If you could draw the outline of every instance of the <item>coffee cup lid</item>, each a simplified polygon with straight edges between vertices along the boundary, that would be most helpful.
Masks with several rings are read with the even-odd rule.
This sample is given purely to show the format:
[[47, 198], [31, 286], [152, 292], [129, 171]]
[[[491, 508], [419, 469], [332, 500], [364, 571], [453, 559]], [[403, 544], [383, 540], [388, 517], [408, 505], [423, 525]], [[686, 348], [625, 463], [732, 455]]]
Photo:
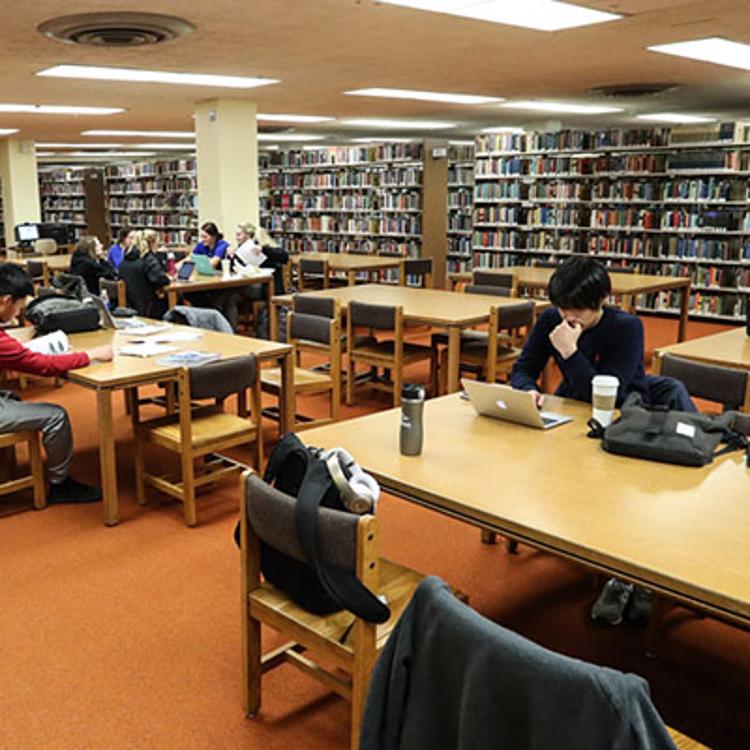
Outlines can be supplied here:
[[612, 387], [616, 388], [619, 387], [619, 380], [616, 376], [608, 375], [597, 375], [592, 378], [592, 386], [608, 387]]

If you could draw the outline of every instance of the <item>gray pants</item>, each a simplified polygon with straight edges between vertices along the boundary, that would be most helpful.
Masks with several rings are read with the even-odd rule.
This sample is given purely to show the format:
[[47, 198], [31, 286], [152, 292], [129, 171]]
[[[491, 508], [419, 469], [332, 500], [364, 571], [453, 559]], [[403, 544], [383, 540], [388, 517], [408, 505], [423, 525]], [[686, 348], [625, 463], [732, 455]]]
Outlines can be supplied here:
[[1, 391], [0, 396], [0, 432], [9, 432], [27, 430], [38, 430], [42, 432], [43, 441], [47, 457], [47, 469], [50, 482], [60, 483], [68, 476], [73, 454], [72, 430], [65, 408], [52, 404], [18, 401], [8, 391]]

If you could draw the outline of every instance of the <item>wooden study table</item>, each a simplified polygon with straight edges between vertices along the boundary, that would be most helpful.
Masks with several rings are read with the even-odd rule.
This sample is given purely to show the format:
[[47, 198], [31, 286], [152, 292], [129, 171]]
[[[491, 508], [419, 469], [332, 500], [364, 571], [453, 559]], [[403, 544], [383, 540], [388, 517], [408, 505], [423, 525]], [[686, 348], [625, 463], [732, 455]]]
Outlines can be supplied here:
[[290, 262], [294, 265], [298, 265], [301, 258], [322, 261], [326, 261], [330, 271], [336, 271], [345, 272], [347, 276], [347, 283], [352, 286], [356, 283], [356, 277], [357, 273], [377, 271], [394, 268], [399, 268], [403, 258], [399, 257], [346, 253], [323, 253], [311, 252], [290, 256]]
[[422, 456], [410, 457], [399, 455], [400, 408], [309, 430], [304, 442], [325, 448], [343, 447], [392, 494], [491, 531], [504, 534], [610, 575], [619, 576], [744, 627], [750, 626], [750, 581], [747, 542], [750, 537], [750, 472], [743, 452], [729, 453], [705, 468], [682, 467], [607, 454], [598, 441], [585, 437], [591, 405], [548, 396], [548, 409], [573, 416], [573, 422], [545, 431], [478, 416], [470, 404], [455, 394], [426, 401], [424, 416], [425, 440]]
[[[405, 323], [424, 324], [446, 329], [448, 333], [448, 375], [447, 386], [449, 393], [459, 389], [459, 378], [460, 334], [463, 329], [488, 322], [491, 308], [517, 304], [525, 300], [517, 298], [507, 298], [487, 295], [459, 294], [450, 291], [386, 285], [370, 284], [335, 288], [306, 293], [313, 296], [337, 299], [343, 312], [350, 301], [402, 307]], [[271, 333], [273, 339], [278, 338], [278, 319], [276, 308], [282, 306], [292, 307], [292, 295], [282, 295], [272, 298]], [[538, 303], [539, 307], [548, 305], [547, 301]]]
[[[125, 390], [159, 382], [176, 381], [180, 366], [158, 363], [165, 355], [143, 358], [117, 354], [117, 349], [138, 336], [137, 330], [118, 332], [107, 329], [88, 333], [73, 334], [69, 338], [73, 349], [79, 351], [106, 344], [112, 344], [115, 351], [113, 361], [93, 364], [87, 367], [70, 371], [67, 377], [71, 382], [96, 391], [100, 464], [105, 522], [109, 527], [118, 523], [118, 505], [112, 396], [115, 390]], [[280, 406], [283, 432], [294, 428], [294, 404], [293, 387], [294, 367], [291, 346], [281, 343], [201, 330], [201, 339], [171, 344], [180, 350], [194, 350], [219, 353], [225, 358], [255, 354], [260, 361], [279, 361], [282, 373], [282, 394]], [[198, 329], [173, 324], [170, 331], [187, 330], [194, 332]]]
[[[636, 296], [656, 291], [681, 290], [680, 316], [678, 330], [678, 341], [685, 341], [688, 318], [691, 281], [689, 277], [677, 277], [642, 274], [610, 273], [613, 295], [623, 296], [625, 300], [624, 308], [630, 309]], [[555, 269], [529, 266], [510, 266], [494, 269], [476, 269], [484, 272], [513, 273], [517, 276], [519, 286], [531, 289], [546, 289]], [[459, 283], [471, 282], [472, 272], [457, 272], [448, 275], [449, 282], [454, 286]]]
[[177, 305], [179, 295], [208, 291], [220, 291], [247, 286], [253, 284], [265, 284], [267, 291], [266, 299], [270, 300], [274, 292], [274, 279], [272, 270], [264, 271], [261, 275], [253, 276], [233, 275], [225, 278], [220, 272], [214, 276], [199, 275], [195, 271], [189, 281], [174, 281], [165, 287], [169, 309]]

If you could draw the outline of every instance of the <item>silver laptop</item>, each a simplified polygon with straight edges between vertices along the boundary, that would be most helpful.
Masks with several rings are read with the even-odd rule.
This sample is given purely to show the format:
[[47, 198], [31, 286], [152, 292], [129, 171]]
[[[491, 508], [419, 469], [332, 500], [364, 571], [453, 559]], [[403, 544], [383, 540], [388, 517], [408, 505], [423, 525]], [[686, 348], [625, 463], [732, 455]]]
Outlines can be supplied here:
[[108, 329], [124, 330], [141, 328], [145, 326], [143, 321], [133, 318], [114, 318], [110, 311], [101, 298], [94, 296], [92, 298], [95, 302], [99, 310], [100, 316], [100, 324], [103, 328]]
[[532, 392], [517, 390], [505, 385], [485, 383], [468, 379], [462, 379], [462, 385], [465, 390], [472, 405], [478, 414], [541, 429], [548, 429], [571, 421], [573, 418], [545, 411], [541, 411], [537, 408]]

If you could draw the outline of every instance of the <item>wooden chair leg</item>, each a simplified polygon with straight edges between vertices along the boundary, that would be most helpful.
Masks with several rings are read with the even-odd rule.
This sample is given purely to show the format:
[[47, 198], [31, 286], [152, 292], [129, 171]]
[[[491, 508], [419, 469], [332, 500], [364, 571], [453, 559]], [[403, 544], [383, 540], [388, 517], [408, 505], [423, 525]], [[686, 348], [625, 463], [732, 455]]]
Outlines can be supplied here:
[[139, 505], [144, 506], [147, 504], [144, 476], [145, 470], [145, 461], [143, 440], [136, 435], [134, 443], [134, 457], [135, 473], [136, 499]]
[[484, 544], [497, 544], [497, 533], [486, 529], [481, 529], [481, 542]]
[[403, 381], [403, 363], [398, 363], [394, 365], [392, 373], [393, 387], [393, 406], [397, 407], [401, 405], [401, 393]]
[[374, 663], [374, 653], [372, 660], [364, 653], [358, 660], [355, 656], [355, 662], [352, 679], [351, 731], [350, 750], [359, 750], [362, 719], [363, 719], [371, 673]]
[[[261, 650], [261, 623], [248, 615], [246, 627], [246, 649], [243, 655], [245, 683], [244, 690], [244, 709], [247, 716], [252, 718], [258, 714], [261, 704], [262, 657]], [[243, 601], [241, 605], [247, 609], [248, 603]]]
[[195, 477], [195, 469], [193, 457], [186, 449], [182, 456], [182, 475], [183, 505], [184, 515], [186, 524], [190, 527], [195, 527], [197, 523], [196, 494], [194, 481]]
[[506, 539], [506, 550], [508, 554], [518, 554], [518, 541], [514, 539]]
[[438, 358], [437, 353], [433, 348], [430, 359], [430, 389], [432, 397], [436, 397], [439, 395]]
[[340, 415], [340, 396], [339, 389], [334, 386], [330, 389], [331, 408], [330, 413], [332, 422], [336, 422], [339, 421]]
[[354, 390], [355, 384], [354, 380], [355, 376], [355, 363], [350, 353], [348, 359], [347, 366], [346, 389], [346, 402], [348, 406], [354, 406]]
[[42, 509], [46, 507], [46, 496], [44, 480], [44, 472], [42, 460], [39, 435], [36, 432], [33, 437], [28, 441], [29, 459], [29, 467], [33, 480], [33, 489], [34, 507], [37, 509]]
[[448, 362], [447, 349], [443, 349], [440, 353], [439, 357], [438, 376], [438, 396], [447, 393], [447, 376]]

